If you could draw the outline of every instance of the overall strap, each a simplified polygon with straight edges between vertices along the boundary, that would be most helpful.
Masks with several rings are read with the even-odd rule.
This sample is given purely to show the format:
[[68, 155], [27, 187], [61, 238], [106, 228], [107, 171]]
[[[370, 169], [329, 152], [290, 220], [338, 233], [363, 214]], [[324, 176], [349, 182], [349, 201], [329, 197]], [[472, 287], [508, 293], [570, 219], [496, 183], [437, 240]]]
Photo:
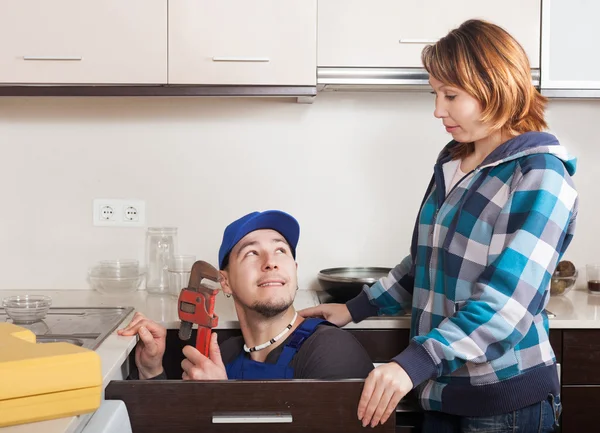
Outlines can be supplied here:
[[293, 333], [289, 340], [284, 347], [282, 352], [277, 362], [277, 365], [289, 365], [289, 364], [302, 345], [315, 331], [318, 326], [324, 323], [329, 324], [326, 320], [319, 318], [310, 318], [304, 320], [298, 328]]
[[232, 361], [226, 365], [226, 371], [228, 379], [233, 379], [242, 378], [243, 366], [245, 358], [243, 349], [238, 356]]
[[232, 361], [226, 365], [226, 371], [229, 379], [258, 380], [281, 379], [294, 379], [294, 370], [290, 365], [291, 361], [302, 345], [315, 331], [318, 326], [325, 323], [334, 326], [328, 322], [322, 319], [311, 318], [304, 320], [301, 324], [292, 334], [275, 364], [269, 364], [258, 362], [248, 358], [243, 351]]

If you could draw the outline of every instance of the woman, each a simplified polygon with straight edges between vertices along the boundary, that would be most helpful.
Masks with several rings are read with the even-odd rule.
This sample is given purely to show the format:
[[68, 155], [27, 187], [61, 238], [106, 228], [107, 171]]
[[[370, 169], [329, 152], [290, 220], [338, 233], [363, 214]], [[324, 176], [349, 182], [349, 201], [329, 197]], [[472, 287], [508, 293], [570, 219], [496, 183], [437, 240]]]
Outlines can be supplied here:
[[578, 199], [571, 179], [576, 167], [556, 138], [545, 132], [544, 108], [547, 101], [532, 86], [528, 59], [522, 47], [503, 29], [486, 21], [469, 20], [430, 47], [426, 47], [421, 56], [436, 98], [434, 116], [440, 119], [453, 139], [440, 153], [415, 224], [410, 254], [386, 276], [346, 304], [326, 304], [299, 312], [305, 316], [320, 316], [340, 326], [378, 314], [394, 314], [403, 310], [412, 312], [410, 345], [391, 362], [376, 368], [367, 378], [357, 413], [364, 426], [387, 421], [400, 399], [415, 387], [425, 413], [423, 429], [428, 432], [463, 431], [553, 431], [560, 411], [558, 378], [554, 354], [548, 340], [548, 319], [545, 312], [551, 275], [573, 237]]

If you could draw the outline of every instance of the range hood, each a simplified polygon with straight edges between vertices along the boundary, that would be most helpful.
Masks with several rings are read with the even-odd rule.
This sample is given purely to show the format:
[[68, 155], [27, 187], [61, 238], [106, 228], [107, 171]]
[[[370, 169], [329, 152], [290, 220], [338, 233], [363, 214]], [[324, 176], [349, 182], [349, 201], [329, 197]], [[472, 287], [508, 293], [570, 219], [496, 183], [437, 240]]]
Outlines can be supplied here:
[[600, 89], [587, 89], [583, 88], [579, 89], [557, 89], [551, 88], [549, 89], [542, 89], [541, 91], [542, 95], [549, 98], [558, 99], [580, 99], [584, 98], [591, 99], [600, 99]]
[[231, 97], [288, 97], [297, 98], [300, 102], [305, 99], [308, 103], [317, 95], [317, 86], [253, 85], [76, 85], [38, 85], [34, 84], [22, 85], [12, 85], [0, 85], [0, 96], [48, 96], [53, 97], [66, 96], [150, 96]]
[[[431, 91], [428, 81], [428, 72], [423, 68], [383, 68], [361, 67], [319, 67], [317, 74], [317, 87], [319, 91], [371, 92], [378, 91], [388, 92], [393, 91], [406, 91], [427, 92]], [[540, 80], [540, 69], [532, 69], [532, 83], [539, 88]]]

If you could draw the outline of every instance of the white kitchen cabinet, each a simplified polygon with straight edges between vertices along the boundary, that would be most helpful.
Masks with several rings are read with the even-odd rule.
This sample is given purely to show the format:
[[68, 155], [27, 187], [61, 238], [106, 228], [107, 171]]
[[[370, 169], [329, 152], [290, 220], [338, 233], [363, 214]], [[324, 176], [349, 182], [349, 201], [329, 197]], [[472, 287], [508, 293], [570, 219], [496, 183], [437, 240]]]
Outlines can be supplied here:
[[317, 0], [169, 0], [169, 84], [248, 85], [316, 85], [317, 9]]
[[167, 73], [167, 0], [1, 0], [0, 8], [0, 84], [143, 84], [166, 83]]
[[[547, 90], [580, 90], [600, 89], [600, 57], [598, 53], [600, 42], [600, 27], [597, 22], [600, 17], [600, 2], [596, 0], [544, 0], [543, 5], [542, 28], [542, 53], [541, 86], [543, 94]], [[571, 96], [577, 96], [571, 92]]]
[[319, 0], [318, 11], [318, 67], [421, 67], [420, 54], [425, 45], [433, 43], [466, 20], [474, 18], [482, 18], [502, 26], [520, 42], [529, 56], [532, 68], [539, 68], [541, 0], [507, 0], [501, 1], [461, 0]]
[[100, 407], [96, 410], [88, 423], [81, 432], [83, 433], [132, 433], [131, 425], [126, 405], [122, 400], [102, 400]]

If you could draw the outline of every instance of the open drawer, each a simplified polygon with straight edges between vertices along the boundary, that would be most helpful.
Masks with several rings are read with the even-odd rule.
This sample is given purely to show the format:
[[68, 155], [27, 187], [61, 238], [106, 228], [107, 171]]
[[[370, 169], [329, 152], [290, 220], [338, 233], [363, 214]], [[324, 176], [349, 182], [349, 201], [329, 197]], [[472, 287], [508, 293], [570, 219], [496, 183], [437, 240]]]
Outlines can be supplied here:
[[[271, 432], [283, 433], [290, 432], [365, 432], [356, 415], [357, 407], [364, 384], [364, 380], [322, 381], [312, 380], [266, 381], [223, 381], [199, 382], [166, 380], [162, 381], [112, 381], [105, 390], [105, 398], [125, 401], [134, 433], [172, 432], [187, 433], [233, 432], [237, 431], [266, 433]], [[377, 427], [376, 431], [387, 432], [397, 431], [393, 415], [385, 424]]]

